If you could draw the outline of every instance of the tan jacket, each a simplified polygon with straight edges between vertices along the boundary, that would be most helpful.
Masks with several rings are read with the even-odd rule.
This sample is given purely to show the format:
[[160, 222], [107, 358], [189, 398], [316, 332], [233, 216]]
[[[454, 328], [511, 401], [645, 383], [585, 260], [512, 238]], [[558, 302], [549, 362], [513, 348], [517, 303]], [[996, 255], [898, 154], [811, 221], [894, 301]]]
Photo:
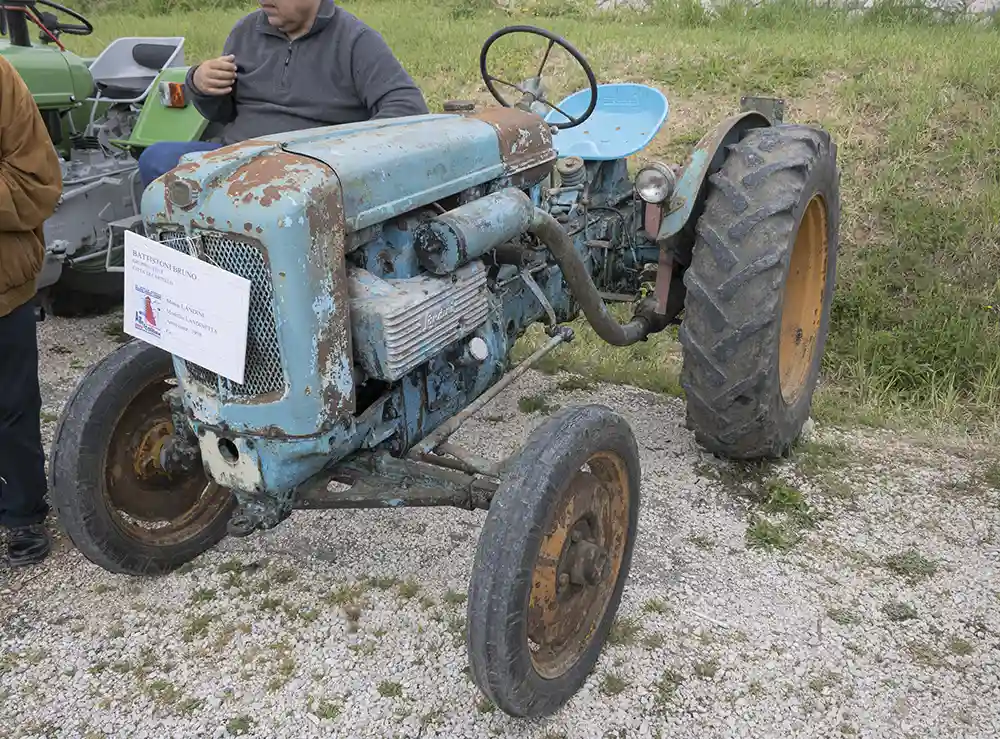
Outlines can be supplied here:
[[0, 318], [34, 298], [36, 291], [36, 280], [44, 259], [43, 223], [53, 212], [63, 191], [60, 162], [34, 100], [21, 77], [9, 62], [0, 54]]

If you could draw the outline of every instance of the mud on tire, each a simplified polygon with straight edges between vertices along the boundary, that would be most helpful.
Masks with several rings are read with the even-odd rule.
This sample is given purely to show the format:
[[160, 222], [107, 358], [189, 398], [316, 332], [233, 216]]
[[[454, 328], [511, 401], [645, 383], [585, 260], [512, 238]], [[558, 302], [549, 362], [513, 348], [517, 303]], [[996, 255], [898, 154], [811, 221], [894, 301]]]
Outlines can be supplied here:
[[826, 131], [803, 125], [779, 125], [752, 130], [729, 149], [723, 167], [711, 177], [703, 215], [699, 218], [691, 265], [684, 273], [685, 309], [679, 336], [684, 355], [681, 382], [687, 397], [687, 423], [699, 444], [716, 455], [736, 459], [776, 458], [788, 453], [808, 417], [826, 343], [835, 280], [839, 224], [839, 179], [835, 145]]

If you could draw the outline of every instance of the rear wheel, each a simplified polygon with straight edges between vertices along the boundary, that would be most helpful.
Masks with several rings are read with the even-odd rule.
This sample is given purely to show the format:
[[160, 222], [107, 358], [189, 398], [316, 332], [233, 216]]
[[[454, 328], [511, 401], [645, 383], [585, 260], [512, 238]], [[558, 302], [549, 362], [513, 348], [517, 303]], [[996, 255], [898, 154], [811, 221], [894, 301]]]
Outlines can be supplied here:
[[616, 613], [629, 572], [638, 520], [640, 467], [636, 441], [625, 419], [601, 405], [564, 408], [536, 430], [509, 470], [491, 505], [478, 545], [468, 600], [468, 647], [472, 677], [485, 695], [507, 714], [520, 717], [539, 717], [555, 712], [579, 690], [595, 666]]
[[72, 542], [89, 560], [111, 572], [144, 575], [166, 573], [195, 558], [225, 537], [228, 519], [236, 501], [230, 492], [209, 481], [199, 461], [183, 471], [169, 473], [160, 466], [160, 449], [174, 431], [170, 410], [162, 395], [172, 387], [173, 369], [170, 353], [135, 339], [117, 348], [88, 371], [66, 404], [53, 441], [50, 466], [50, 494], [61, 523]]
[[704, 213], [699, 220], [691, 264], [683, 276], [686, 289], [684, 317], [679, 333], [684, 355], [681, 381], [687, 396], [687, 420], [700, 445], [717, 455], [737, 459], [775, 458], [785, 455], [797, 439], [809, 415], [829, 329], [830, 308], [834, 290], [839, 226], [839, 179], [835, 145], [826, 131], [802, 125], [780, 125], [751, 130], [740, 142], [730, 147], [723, 168], [711, 177]]
[[114, 273], [95, 273], [82, 276], [70, 268], [64, 267], [59, 281], [42, 291], [39, 297], [47, 312], [58, 317], [84, 317], [104, 314], [121, 305], [123, 296], [121, 275]]

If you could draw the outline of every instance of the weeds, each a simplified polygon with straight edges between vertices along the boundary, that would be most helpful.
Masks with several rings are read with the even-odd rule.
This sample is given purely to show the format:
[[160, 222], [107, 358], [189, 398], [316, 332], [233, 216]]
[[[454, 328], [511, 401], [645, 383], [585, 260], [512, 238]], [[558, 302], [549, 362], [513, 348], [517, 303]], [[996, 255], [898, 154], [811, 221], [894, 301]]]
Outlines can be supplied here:
[[377, 691], [381, 697], [396, 698], [402, 696], [402, 687], [400, 683], [391, 681], [380, 681], [377, 686]]
[[746, 532], [747, 547], [784, 551], [791, 549], [800, 541], [803, 529], [813, 528], [817, 525], [818, 517], [799, 490], [776, 478], [771, 478], [764, 483], [763, 490], [764, 498], [759, 505], [759, 510], [774, 516], [776, 520], [769, 519], [755, 512], [751, 514], [751, 519]]
[[198, 588], [192, 593], [191, 600], [191, 604], [196, 604], [214, 601], [217, 592], [213, 589]]
[[358, 602], [362, 597], [367, 589], [366, 585], [362, 583], [354, 583], [352, 584], [343, 584], [339, 585], [333, 590], [323, 595], [322, 600], [329, 605], [341, 607]]
[[522, 413], [529, 414], [537, 412], [546, 415], [559, 408], [558, 404], [550, 404], [544, 395], [540, 394], [522, 397], [518, 401], [518, 408]]
[[971, 643], [959, 637], [952, 638], [948, 645], [950, 651], [954, 654], [960, 656], [969, 656], [974, 652], [974, 648]]
[[854, 612], [848, 609], [840, 607], [832, 607], [827, 610], [827, 616], [835, 622], [843, 626], [848, 626], [857, 624], [861, 622], [861, 618]]
[[880, 608], [888, 619], [895, 622], [899, 622], [908, 620], [917, 619], [917, 614], [916, 609], [910, 604], [898, 602], [887, 602]]
[[443, 602], [453, 605], [459, 605], [464, 603], [467, 598], [467, 594], [463, 592], [451, 590], [449, 589], [445, 594], [443, 598]]
[[234, 736], [246, 734], [252, 729], [255, 723], [252, 718], [246, 715], [242, 715], [228, 720], [226, 724], [226, 730]]
[[325, 698], [319, 700], [312, 712], [319, 718], [326, 720], [335, 720], [340, 714], [342, 710], [342, 704], [337, 701], [333, 701]]
[[623, 617], [619, 616], [614, 622], [607, 638], [607, 643], [617, 646], [630, 646], [634, 644], [638, 635], [642, 631], [642, 627], [637, 617]]
[[408, 600], [413, 598], [421, 591], [421, 584], [412, 578], [410, 578], [398, 584], [398, 592], [401, 598]]
[[182, 638], [187, 642], [193, 641], [195, 637], [206, 634], [215, 616], [211, 614], [202, 614], [188, 618], [183, 631]]
[[616, 673], [606, 673], [603, 677], [600, 686], [600, 690], [604, 695], [611, 696], [618, 695], [625, 691], [630, 685], [629, 681], [621, 675]]
[[662, 709], [671, 701], [676, 694], [677, 690], [683, 682], [683, 676], [679, 673], [669, 668], [664, 671], [659, 679], [654, 685], [655, 692], [654, 693], [657, 707]]
[[702, 662], [696, 663], [693, 668], [694, 674], [702, 679], [711, 680], [715, 678], [719, 668], [718, 660], [713, 659]]
[[658, 598], [648, 600], [644, 605], [643, 610], [648, 613], [663, 614], [669, 612], [669, 607], [665, 601]]
[[904, 552], [887, 556], [884, 560], [884, 567], [914, 583], [932, 576], [937, 571], [937, 565], [914, 550], [910, 549]]

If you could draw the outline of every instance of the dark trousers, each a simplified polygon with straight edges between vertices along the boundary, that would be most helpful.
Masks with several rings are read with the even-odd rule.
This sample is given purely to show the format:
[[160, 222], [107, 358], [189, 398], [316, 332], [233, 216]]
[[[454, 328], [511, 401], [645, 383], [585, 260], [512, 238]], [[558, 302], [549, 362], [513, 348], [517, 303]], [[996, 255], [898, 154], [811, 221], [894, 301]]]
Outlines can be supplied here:
[[165, 141], [152, 144], [142, 152], [138, 160], [138, 167], [140, 174], [141, 185], [144, 191], [151, 182], [178, 166], [180, 158], [186, 154], [208, 152], [222, 147], [220, 143], [198, 141], [190, 142], [177, 142]]
[[38, 350], [34, 302], [30, 301], [0, 319], [0, 525], [13, 527], [42, 522], [50, 509], [44, 499], [47, 488], [40, 425], [41, 400], [38, 376]]

